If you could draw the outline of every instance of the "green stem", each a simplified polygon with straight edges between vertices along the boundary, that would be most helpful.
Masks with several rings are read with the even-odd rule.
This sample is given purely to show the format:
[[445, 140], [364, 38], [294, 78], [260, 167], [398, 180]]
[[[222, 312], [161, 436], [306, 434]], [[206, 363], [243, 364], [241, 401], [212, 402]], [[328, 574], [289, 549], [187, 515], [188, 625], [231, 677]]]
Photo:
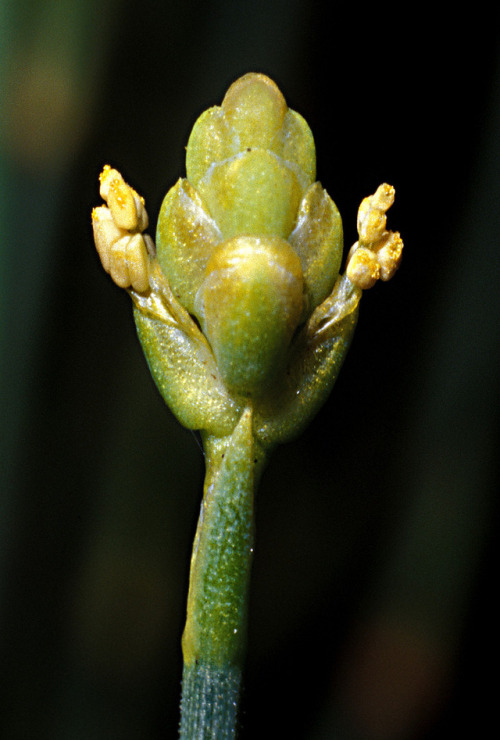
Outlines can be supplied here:
[[247, 408], [230, 436], [222, 438], [209, 436], [204, 439], [206, 454], [206, 473], [203, 501], [192, 553], [186, 624], [182, 640], [184, 663], [180, 735], [182, 740], [225, 739], [235, 737], [240, 684], [246, 644], [248, 592], [253, 546], [253, 502], [257, 468], [261, 469], [263, 460], [257, 461], [252, 428], [252, 410]]

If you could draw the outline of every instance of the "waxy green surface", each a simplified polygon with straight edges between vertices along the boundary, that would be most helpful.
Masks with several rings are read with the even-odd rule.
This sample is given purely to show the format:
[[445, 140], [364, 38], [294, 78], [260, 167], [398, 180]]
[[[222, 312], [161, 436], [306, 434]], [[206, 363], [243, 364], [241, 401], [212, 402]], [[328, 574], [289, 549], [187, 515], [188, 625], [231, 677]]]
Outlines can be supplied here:
[[168, 192], [161, 209], [157, 232], [157, 258], [179, 302], [196, 318], [209, 342], [225, 385], [234, 394], [255, 398], [267, 393], [284, 368], [286, 355], [294, 333], [312, 311], [331, 291], [338, 273], [342, 251], [342, 225], [336, 206], [319, 184], [315, 182], [315, 148], [311, 132], [303, 117], [287, 108], [284, 98], [274, 83], [263, 75], [249, 74], [231, 86], [221, 106], [211, 108], [200, 116], [189, 139], [186, 157], [187, 179], [182, 179]]

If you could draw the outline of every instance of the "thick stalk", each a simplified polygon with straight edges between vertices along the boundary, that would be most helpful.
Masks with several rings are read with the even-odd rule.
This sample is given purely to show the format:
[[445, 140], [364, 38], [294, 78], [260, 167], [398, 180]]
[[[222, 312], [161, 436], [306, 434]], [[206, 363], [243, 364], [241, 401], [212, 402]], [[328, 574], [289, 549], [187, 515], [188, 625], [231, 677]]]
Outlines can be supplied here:
[[206, 452], [206, 474], [202, 506], [192, 554], [186, 624], [182, 641], [184, 662], [180, 736], [183, 740], [226, 739], [235, 737], [240, 683], [246, 643], [248, 591], [253, 545], [253, 502], [257, 463], [252, 432], [252, 411], [248, 408], [244, 412], [233, 433], [225, 438], [208, 437], [204, 440]]

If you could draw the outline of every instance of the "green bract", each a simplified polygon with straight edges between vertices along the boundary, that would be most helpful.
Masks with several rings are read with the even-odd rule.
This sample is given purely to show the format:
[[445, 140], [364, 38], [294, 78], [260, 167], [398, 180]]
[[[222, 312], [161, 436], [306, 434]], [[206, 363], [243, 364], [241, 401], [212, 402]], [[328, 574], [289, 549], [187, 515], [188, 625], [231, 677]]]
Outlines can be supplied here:
[[296, 329], [331, 292], [339, 269], [342, 252], [342, 225], [337, 208], [326, 192], [315, 181], [315, 153], [313, 137], [307, 124], [299, 114], [288, 109], [281, 93], [272, 81], [260, 74], [247, 74], [230, 87], [221, 106], [210, 108], [196, 122], [188, 143], [186, 159], [187, 179], [182, 179], [168, 192], [161, 209], [157, 232], [157, 259], [179, 302], [197, 319], [210, 343], [224, 382], [230, 390], [240, 395], [260, 396], [267, 392], [284, 366], [287, 350]]

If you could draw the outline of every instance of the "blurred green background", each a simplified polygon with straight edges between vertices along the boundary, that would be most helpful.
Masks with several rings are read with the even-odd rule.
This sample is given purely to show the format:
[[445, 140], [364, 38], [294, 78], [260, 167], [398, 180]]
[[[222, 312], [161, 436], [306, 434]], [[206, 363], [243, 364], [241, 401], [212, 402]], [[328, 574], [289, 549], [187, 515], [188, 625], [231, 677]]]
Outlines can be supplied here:
[[241, 738], [384, 740], [441, 738], [458, 732], [481, 738], [496, 718], [496, 692], [487, 667], [498, 658], [498, 631], [493, 609], [498, 551], [497, 463], [499, 338], [500, 57], [498, 11], [436, 14], [436, 6], [404, 5], [385, 17], [379, 7], [321, 0], [194, 0], [134, 3], [129, 0], [0, 1], [0, 383], [2, 422], [0, 437], [0, 736], [6, 740], [138, 740], [176, 737], [181, 660], [180, 645], [191, 543], [197, 518], [204, 464], [195, 436], [180, 427], [163, 404], [150, 379], [134, 331], [129, 300], [102, 271], [91, 239], [90, 210], [99, 201], [97, 177], [104, 162], [116, 166], [145, 198], [153, 227], [164, 192], [183, 174], [184, 146], [199, 112], [221, 100], [230, 82], [247, 71], [262, 71], [277, 81], [290, 106], [306, 116], [316, 138], [319, 177], [343, 213], [346, 247], [354, 241], [357, 205], [384, 180], [397, 188], [390, 226], [401, 231], [406, 245], [403, 266], [394, 281], [365, 294], [355, 341], [331, 398], [305, 436], [275, 453], [257, 497], [257, 539], [252, 585], [248, 661], [243, 702]]

